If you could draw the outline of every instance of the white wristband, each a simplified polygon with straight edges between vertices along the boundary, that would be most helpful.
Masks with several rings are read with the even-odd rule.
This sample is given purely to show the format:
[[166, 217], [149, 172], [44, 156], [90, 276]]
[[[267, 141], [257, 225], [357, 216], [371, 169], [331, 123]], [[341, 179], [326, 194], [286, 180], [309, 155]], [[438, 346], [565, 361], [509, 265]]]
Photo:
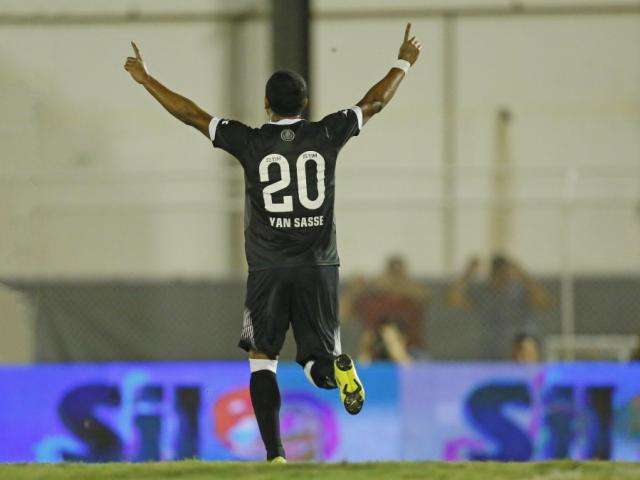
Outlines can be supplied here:
[[407, 61], [403, 59], [397, 59], [392, 68], [397, 68], [403, 70], [406, 74], [411, 66], [410, 62]]

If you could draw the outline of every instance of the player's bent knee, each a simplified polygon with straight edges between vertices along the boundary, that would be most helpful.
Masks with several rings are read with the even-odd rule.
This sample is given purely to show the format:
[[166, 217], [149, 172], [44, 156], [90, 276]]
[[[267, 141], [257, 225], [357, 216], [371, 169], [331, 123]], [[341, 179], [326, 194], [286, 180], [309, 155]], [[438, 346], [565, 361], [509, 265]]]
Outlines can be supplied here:
[[278, 361], [277, 359], [261, 358], [249, 358], [250, 371], [253, 373], [263, 370], [267, 370], [276, 373], [277, 369]]
[[305, 363], [304, 370], [305, 375], [311, 384], [317, 387], [325, 389], [333, 389], [337, 387], [333, 371], [333, 361], [326, 359], [320, 359], [318, 360], [310, 360]]

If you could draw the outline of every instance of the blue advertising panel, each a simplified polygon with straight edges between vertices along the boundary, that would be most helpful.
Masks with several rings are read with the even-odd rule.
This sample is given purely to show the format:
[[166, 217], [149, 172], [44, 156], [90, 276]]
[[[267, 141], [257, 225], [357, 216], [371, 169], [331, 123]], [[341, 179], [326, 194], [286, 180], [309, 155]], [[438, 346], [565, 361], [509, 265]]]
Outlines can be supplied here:
[[[264, 453], [250, 401], [248, 386], [249, 374], [247, 362], [211, 362], [207, 363], [152, 363], [68, 365], [0, 368], [0, 462], [44, 462], [77, 461], [89, 462], [166, 460], [197, 457], [205, 459], [236, 460], [263, 459]], [[300, 460], [344, 460], [357, 461], [398, 458], [400, 438], [396, 370], [390, 365], [380, 365], [362, 369], [361, 378], [369, 384], [366, 412], [356, 417], [349, 416], [340, 405], [337, 392], [316, 389], [307, 382], [299, 366], [282, 363], [278, 371], [282, 400], [281, 423], [285, 447], [290, 458]], [[385, 441], [379, 442], [379, 435], [384, 435]]]
[[577, 363], [528, 366], [501, 364], [426, 364], [402, 370], [400, 376], [402, 407], [405, 417], [403, 450], [407, 459], [529, 461], [564, 458], [583, 459], [608, 459], [634, 461], [640, 460], [640, 365], [607, 363]]
[[[317, 389], [308, 384], [298, 365], [282, 363], [277, 371], [283, 401], [281, 423], [287, 455], [293, 460], [361, 461], [374, 460], [477, 460], [524, 461], [557, 458], [607, 458], [632, 461], [640, 460], [640, 366], [609, 363], [539, 365], [426, 363], [402, 367], [379, 363], [359, 370], [367, 389], [367, 403], [359, 416], [346, 415], [337, 398], [337, 392]], [[44, 462], [77, 461], [90, 462], [167, 460], [196, 457], [214, 460], [256, 460], [264, 455], [248, 392], [249, 371], [246, 362], [200, 362], [192, 363], [135, 363], [52, 365], [0, 368], [0, 462]]]

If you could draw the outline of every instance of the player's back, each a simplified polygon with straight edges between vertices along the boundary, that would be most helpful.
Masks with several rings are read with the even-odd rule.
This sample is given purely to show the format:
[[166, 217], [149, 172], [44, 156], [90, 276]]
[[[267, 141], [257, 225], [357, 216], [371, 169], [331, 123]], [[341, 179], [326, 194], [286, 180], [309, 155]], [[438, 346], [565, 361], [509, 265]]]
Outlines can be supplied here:
[[358, 134], [362, 123], [360, 110], [355, 107], [334, 113], [317, 122], [310, 122], [303, 119], [285, 119], [254, 129], [236, 121], [214, 118], [211, 123], [210, 132], [214, 145], [224, 149], [236, 157], [243, 166], [245, 174], [245, 244], [248, 264], [251, 271], [291, 266], [339, 265], [334, 217], [335, 179], [336, 162], [339, 151], [349, 138]]

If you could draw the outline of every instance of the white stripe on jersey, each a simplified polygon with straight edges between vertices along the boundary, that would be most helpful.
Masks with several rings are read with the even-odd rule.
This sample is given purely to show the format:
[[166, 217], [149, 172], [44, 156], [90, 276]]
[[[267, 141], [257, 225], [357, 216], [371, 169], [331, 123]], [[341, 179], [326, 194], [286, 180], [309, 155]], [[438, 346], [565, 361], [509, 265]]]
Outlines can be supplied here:
[[358, 127], [360, 131], [361, 130], [363, 125], [363, 116], [361, 108], [357, 106], [355, 106], [350, 109], [353, 110], [356, 115], [358, 123]]
[[213, 117], [211, 120], [208, 128], [209, 132], [209, 136], [211, 141], [214, 141], [215, 137], [216, 130], [219, 123], [222, 119], [218, 117]]

